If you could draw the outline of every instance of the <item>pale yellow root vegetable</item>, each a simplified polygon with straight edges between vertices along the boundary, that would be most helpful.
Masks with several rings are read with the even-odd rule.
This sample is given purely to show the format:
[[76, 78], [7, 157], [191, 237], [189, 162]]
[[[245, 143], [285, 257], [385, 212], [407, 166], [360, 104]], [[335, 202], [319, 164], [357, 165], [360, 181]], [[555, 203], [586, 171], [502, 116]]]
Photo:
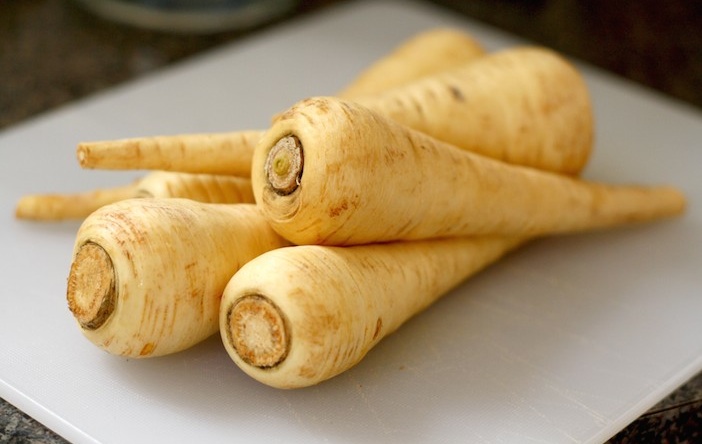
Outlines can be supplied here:
[[235, 176], [208, 174], [194, 174], [158, 171], [150, 173], [139, 182], [137, 197], [154, 197], [161, 198], [180, 197], [207, 203], [255, 203], [250, 179]]
[[686, 198], [674, 187], [617, 186], [587, 182], [573, 177], [506, 163], [457, 148], [399, 124], [355, 103], [329, 97], [306, 99], [297, 104], [264, 135], [256, 149], [252, 166], [252, 184], [256, 201], [275, 230], [295, 244], [344, 245], [450, 236], [493, 234], [528, 236], [573, 232], [646, 221], [681, 214]]
[[243, 264], [266, 251], [289, 244], [273, 232], [253, 204], [207, 204], [185, 199], [146, 199], [125, 200], [100, 208], [84, 221], [77, 234], [67, 288], [68, 305], [84, 335], [94, 344], [112, 354], [130, 357], [157, 356], [182, 351], [217, 332], [220, 298], [228, 280]]
[[220, 312], [220, 332], [227, 351], [236, 364], [256, 380], [277, 388], [297, 388], [313, 385], [337, 375], [358, 363], [371, 348], [411, 317], [423, 310], [445, 293], [519, 244], [521, 240], [502, 237], [477, 237], [367, 245], [350, 247], [310, 246], [294, 246], [265, 253], [242, 267], [233, 277], [224, 290]]
[[252, 152], [262, 132], [257, 130], [224, 133], [200, 134], [187, 134], [171, 136], [159, 136], [81, 143], [77, 147], [77, 156], [80, 166], [84, 168], [115, 169], [149, 169], [195, 173], [220, 174], [234, 175], [245, 177], [249, 175]]
[[489, 54], [464, 65], [379, 94], [355, 99], [359, 103], [401, 123], [461, 148], [512, 163], [568, 174], [575, 174], [581, 171], [588, 161], [593, 147], [594, 119], [588, 88], [579, 72], [565, 59], [553, 51], [538, 47], [516, 47]]
[[42, 194], [23, 196], [18, 202], [15, 213], [17, 218], [47, 221], [78, 219], [83, 219], [102, 206], [129, 198], [142, 197], [153, 197], [164, 198], [177, 197], [212, 203], [254, 203], [250, 179], [233, 176], [202, 174], [196, 174], [155, 171], [129, 185], [72, 194]]
[[[249, 177], [253, 147], [264, 131], [251, 130], [240, 132], [149, 137], [82, 143], [78, 146], [77, 154], [80, 165], [84, 168], [117, 169], [155, 169], [196, 173], [227, 174]], [[361, 94], [370, 94], [407, 83], [414, 80], [473, 60], [485, 54], [480, 44], [467, 33], [447, 28], [439, 28], [421, 33], [407, 41], [391, 53], [373, 64], [345, 89], [338, 94], [348, 99]]]
[[101, 207], [122, 200], [135, 197], [137, 190], [135, 183], [127, 185], [105, 189], [92, 190], [87, 192], [68, 194], [36, 194], [23, 196], [17, 203], [15, 210], [15, 217], [21, 219], [44, 221], [53, 221], [82, 219]]
[[485, 51], [480, 43], [467, 33], [457, 29], [441, 27], [427, 30], [419, 33], [405, 41], [391, 52], [364, 70], [348, 85], [342, 90], [336, 95], [343, 98], [352, 98], [371, 94], [375, 94], [466, 63], [484, 55]]

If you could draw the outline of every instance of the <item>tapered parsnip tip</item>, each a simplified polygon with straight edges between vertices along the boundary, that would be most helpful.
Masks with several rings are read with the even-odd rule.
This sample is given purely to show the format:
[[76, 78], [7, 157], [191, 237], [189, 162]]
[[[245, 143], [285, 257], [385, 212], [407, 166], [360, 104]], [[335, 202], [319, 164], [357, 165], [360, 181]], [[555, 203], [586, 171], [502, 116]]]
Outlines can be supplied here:
[[302, 173], [304, 161], [302, 144], [298, 138], [291, 135], [282, 138], [275, 144], [269, 152], [265, 164], [265, 174], [270, 185], [275, 192], [281, 195], [287, 195], [295, 191], [299, 185]]
[[15, 217], [19, 219], [37, 220], [40, 221], [70, 219], [80, 215], [84, 216], [91, 211], [86, 208], [84, 212], [82, 202], [77, 200], [73, 200], [69, 197], [56, 194], [48, 194], [46, 195], [29, 195], [21, 197], [15, 208]]
[[260, 295], [249, 295], [237, 300], [229, 310], [227, 317], [226, 332], [226, 339], [242, 360], [248, 364], [260, 368], [271, 368], [281, 363], [287, 357], [290, 337], [284, 317], [278, 307], [269, 299]]
[[43, 210], [44, 208], [41, 204], [41, 197], [34, 195], [28, 195], [20, 198], [15, 207], [15, 217], [21, 219], [42, 219]]
[[115, 279], [115, 270], [109, 254], [100, 246], [92, 242], [88, 242], [79, 248], [75, 256], [69, 275], [67, 290], [67, 297], [69, 309], [82, 328], [93, 331], [103, 325], [114, 311], [116, 298]]

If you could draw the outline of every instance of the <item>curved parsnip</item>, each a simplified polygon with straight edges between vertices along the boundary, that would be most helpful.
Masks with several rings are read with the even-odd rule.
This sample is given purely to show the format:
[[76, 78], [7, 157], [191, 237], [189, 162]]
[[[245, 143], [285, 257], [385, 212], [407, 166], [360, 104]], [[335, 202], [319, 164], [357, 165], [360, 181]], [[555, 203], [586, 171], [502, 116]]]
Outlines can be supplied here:
[[390, 53], [377, 61], [362, 72], [348, 85], [336, 94], [339, 98], [352, 98], [381, 92], [448, 69], [454, 68], [484, 55], [485, 51], [480, 43], [467, 33], [457, 29], [441, 27], [427, 30], [419, 33], [408, 39]]
[[319, 97], [301, 101], [272, 126], [257, 146], [253, 161], [252, 184], [256, 201], [275, 230], [295, 244], [346, 245], [385, 241], [482, 234], [532, 236], [602, 228], [676, 215], [684, 211], [685, 199], [679, 191], [671, 187], [616, 186], [586, 182], [572, 177], [506, 163], [457, 148], [399, 124], [357, 104], [336, 99]]
[[243, 264], [266, 251], [287, 245], [265, 222], [254, 204], [206, 204], [184, 199], [130, 199], [103, 207], [92, 214], [82, 223], [77, 235], [67, 289], [68, 305], [83, 333], [91, 342], [112, 354], [131, 357], [157, 356], [177, 352], [198, 343], [217, 331], [220, 298], [227, 281]]
[[294, 246], [265, 253], [244, 266], [233, 277], [224, 291], [220, 314], [220, 332], [227, 351], [236, 364], [256, 380], [278, 388], [295, 388], [313, 385], [339, 374], [356, 364], [379, 341], [465, 279], [499, 258], [522, 241], [495, 236], [491, 238], [466, 238], [367, 245], [350, 247]]
[[41, 194], [24, 196], [18, 201], [15, 213], [17, 218], [39, 220], [56, 220], [83, 219], [102, 206], [123, 200], [138, 197], [184, 198], [211, 203], [254, 203], [250, 179], [232, 176], [154, 171], [134, 183], [125, 186], [94, 190], [87, 192], [68, 194]]
[[588, 88], [579, 72], [566, 60], [555, 52], [539, 47], [518, 47], [495, 52], [458, 67], [376, 95], [354, 99], [359, 103], [401, 123], [461, 148], [508, 162], [561, 173], [576, 174], [586, 165], [592, 150], [594, 129], [593, 114]]

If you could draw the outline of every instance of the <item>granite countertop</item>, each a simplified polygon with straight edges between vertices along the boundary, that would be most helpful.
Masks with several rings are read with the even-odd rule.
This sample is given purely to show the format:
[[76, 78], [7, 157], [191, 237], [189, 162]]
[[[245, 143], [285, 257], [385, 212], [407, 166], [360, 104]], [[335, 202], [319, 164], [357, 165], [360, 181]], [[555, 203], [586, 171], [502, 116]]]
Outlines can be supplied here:
[[[305, 14], [338, 1], [332, 0], [302, 0], [295, 10], [271, 23], [245, 31], [230, 31], [204, 35], [166, 33], [133, 28], [99, 19], [70, 0], [24, 0], [0, 2], [0, 130], [63, 104], [152, 71], [215, 46], [238, 39], [294, 16]], [[458, 13], [475, 18], [588, 62], [698, 108], [702, 108], [702, 90], [699, 86], [702, 69], [702, 6], [682, 0], [628, 2], [560, 0], [476, 0], [465, 2], [449, 0], [430, 0]], [[693, 378], [612, 439], [611, 443], [648, 442], [697, 442], [701, 440], [702, 420], [702, 373]], [[64, 440], [0, 398], [0, 442], [62, 443]]]

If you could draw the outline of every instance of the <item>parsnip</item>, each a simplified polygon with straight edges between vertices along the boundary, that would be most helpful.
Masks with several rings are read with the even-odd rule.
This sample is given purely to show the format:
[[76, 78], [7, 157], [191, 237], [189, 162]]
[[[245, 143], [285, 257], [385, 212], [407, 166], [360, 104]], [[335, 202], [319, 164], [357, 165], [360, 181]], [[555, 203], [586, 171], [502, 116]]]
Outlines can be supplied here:
[[563, 173], [575, 174], [581, 171], [586, 164], [593, 148], [594, 119], [588, 88], [583, 78], [571, 63], [553, 51], [539, 47], [515, 47], [489, 54], [464, 65], [373, 96], [355, 98], [357, 102], [394, 120], [461, 148], [512, 163]]
[[491, 234], [530, 236], [603, 228], [677, 215], [684, 211], [685, 199], [681, 192], [671, 187], [617, 186], [587, 182], [568, 176], [506, 163], [463, 150], [406, 127], [354, 103], [328, 97], [306, 99], [295, 106], [267, 132], [256, 148], [252, 166], [252, 184], [256, 200], [275, 230], [294, 243], [341, 245], [462, 235]]
[[256, 380], [277, 388], [295, 388], [313, 385], [339, 374], [356, 364], [378, 342], [462, 281], [499, 258], [520, 243], [520, 239], [501, 237], [482, 237], [378, 244], [349, 247], [295, 246], [265, 253], [242, 267], [225, 287], [220, 313], [220, 332], [227, 351], [235, 363]]
[[[118, 169], [156, 169], [196, 173], [229, 174], [248, 177], [253, 149], [264, 130], [250, 130], [239, 132], [149, 137], [95, 142], [86, 142], [79, 144], [77, 154], [80, 165], [85, 168]], [[372, 94], [394, 87], [406, 84], [412, 81], [476, 59], [484, 54], [482, 47], [470, 34], [450, 28], [436, 28], [421, 33], [404, 42], [389, 54], [380, 59], [365, 70], [350, 84], [337, 94], [341, 97], [352, 98], [364, 94]]]
[[162, 198], [177, 197], [212, 203], [253, 203], [254, 199], [249, 179], [232, 176], [154, 171], [137, 181], [125, 186], [95, 190], [72, 194], [40, 194], [23, 196], [17, 203], [15, 215], [20, 219], [49, 220], [83, 219], [102, 206], [126, 199], [138, 197], [155, 197]]
[[157, 356], [176, 352], [192, 346], [216, 332], [221, 294], [230, 277], [246, 262], [266, 251], [287, 245], [265, 222], [254, 204], [206, 204], [184, 199], [145, 199], [126, 200], [105, 206], [90, 215], [82, 224], [77, 235], [67, 289], [68, 305], [83, 333], [91, 342], [112, 354], [131, 357]]
[[250, 162], [254, 147], [262, 133], [258, 130], [249, 130], [236, 132], [203, 134], [187, 134], [171, 136], [159, 136], [79, 143], [77, 150], [77, 156], [80, 166], [84, 168], [117, 169], [152, 169], [193, 173], [224, 174], [248, 177], [250, 170]]

